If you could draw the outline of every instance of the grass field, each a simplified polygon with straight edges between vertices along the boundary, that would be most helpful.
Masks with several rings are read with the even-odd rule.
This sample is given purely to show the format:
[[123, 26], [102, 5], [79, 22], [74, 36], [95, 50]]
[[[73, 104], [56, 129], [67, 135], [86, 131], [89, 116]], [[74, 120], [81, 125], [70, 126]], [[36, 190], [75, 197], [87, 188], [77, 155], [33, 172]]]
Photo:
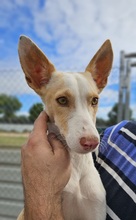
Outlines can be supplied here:
[[0, 147], [20, 147], [25, 143], [27, 139], [29, 134], [27, 133], [22, 133], [6, 132], [0, 132]]
[[[28, 132], [24, 133], [8, 132], [4, 132], [0, 131], [0, 147], [21, 147], [26, 141], [29, 135], [29, 133]], [[98, 130], [100, 133], [104, 130], [103, 128], [99, 128]]]

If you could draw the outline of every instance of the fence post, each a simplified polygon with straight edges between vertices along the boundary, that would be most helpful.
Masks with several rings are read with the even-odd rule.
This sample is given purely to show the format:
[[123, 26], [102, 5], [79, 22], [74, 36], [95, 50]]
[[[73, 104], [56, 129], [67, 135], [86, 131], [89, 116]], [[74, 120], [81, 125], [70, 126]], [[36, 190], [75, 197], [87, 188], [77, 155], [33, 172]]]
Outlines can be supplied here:
[[123, 118], [123, 86], [125, 67], [125, 59], [124, 61], [125, 57], [125, 52], [123, 51], [121, 51], [120, 56], [120, 77], [119, 81], [120, 79], [119, 88], [119, 93], [118, 108], [118, 113], [117, 122], [120, 122]]

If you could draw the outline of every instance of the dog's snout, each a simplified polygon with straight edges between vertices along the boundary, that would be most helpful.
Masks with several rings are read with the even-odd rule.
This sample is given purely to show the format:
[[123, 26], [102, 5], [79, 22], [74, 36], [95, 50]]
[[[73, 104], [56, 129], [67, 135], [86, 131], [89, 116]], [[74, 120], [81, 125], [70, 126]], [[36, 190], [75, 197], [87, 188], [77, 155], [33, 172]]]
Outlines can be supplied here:
[[83, 137], [80, 139], [80, 143], [84, 150], [89, 151], [89, 150], [93, 150], [98, 146], [99, 142], [98, 138], [94, 137], [93, 138], [87, 137]]

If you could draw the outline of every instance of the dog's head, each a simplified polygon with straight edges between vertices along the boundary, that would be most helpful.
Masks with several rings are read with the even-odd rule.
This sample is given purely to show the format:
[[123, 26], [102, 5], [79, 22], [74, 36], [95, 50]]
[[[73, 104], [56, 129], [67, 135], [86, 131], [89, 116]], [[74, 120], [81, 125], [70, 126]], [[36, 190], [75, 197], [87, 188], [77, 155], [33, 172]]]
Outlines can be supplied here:
[[19, 56], [22, 68], [25, 74], [26, 81], [30, 87], [36, 91], [41, 97], [43, 101], [46, 106], [46, 111], [49, 116], [50, 120], [59, 128], [61, 134], [64, 136], [68, 146], [73, 150], [80, 153], [84, 153], [92, 151], [98, 146], [99, 142], [99, 136], [95, 126], [97, 108], [98, 108], [99, 93], [100, 93], [107, 83], [107, 79], [109, 75], [112, 65], [113, 58], [113, 54], [110, 41], [108, 40], [104, 43], [92, 59], [83, 73], [65, 73], [56, 71], [54, 66], [47, 58], [37, 46], [28, 38], [21, 35], [19, 43]]

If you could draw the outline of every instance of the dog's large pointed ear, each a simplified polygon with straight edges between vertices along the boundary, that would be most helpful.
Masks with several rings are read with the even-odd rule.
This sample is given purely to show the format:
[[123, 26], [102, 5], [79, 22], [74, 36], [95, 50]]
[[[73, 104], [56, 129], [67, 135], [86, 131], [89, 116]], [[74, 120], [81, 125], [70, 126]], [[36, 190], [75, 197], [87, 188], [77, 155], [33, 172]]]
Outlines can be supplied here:
[[99, 90], [100, 93], [105, 86], [106, 86], [108, 77], [112, 66], [113, 58], [113, 54], [112, 47], [110, 41], [111, 40], [106, 40], [99, 50], [98, 51], [94, 56], [86, 68], [86, 72], [85, 74], [91, 73], [92, 76]]
[[19, 42], [18, 50], [19, 54], [20, 61], [23, 71], [24, 71], [26, 80], [29, 86], [33, 89], [39, 94], [41, 94], [42, 87], [46, 85], [49, 81], [53, 72], [55, 71], [55, 67], [54, 66], [47, 58], [43, 53], [28, 37], [22, 36], [21, 35]]

